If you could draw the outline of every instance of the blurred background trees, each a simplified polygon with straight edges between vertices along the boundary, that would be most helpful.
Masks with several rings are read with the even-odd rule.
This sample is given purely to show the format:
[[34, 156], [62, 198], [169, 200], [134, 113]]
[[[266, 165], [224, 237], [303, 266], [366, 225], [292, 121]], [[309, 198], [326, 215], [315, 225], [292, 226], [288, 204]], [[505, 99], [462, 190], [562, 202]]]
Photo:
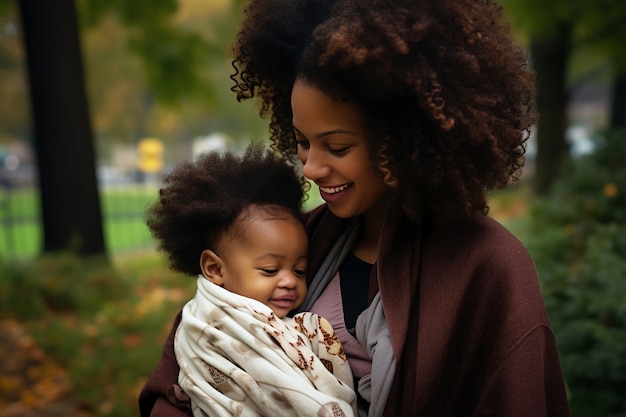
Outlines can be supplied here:
[[[115, 0], [99, 2], [65, 0], [44, 13], [44, 7], [33, 0], [19, 0], [26, 18], [22, 32], [15, 1], [4, 0], [1, 6], [4, 29], [0, 43], [0, 89], [7, 95], [0, 120], [0, 142], [31, 142], [37, 151], [44, 144], [55, 143], [38, 157], [45, 233], [43, 250], [48, 251], [72, 244], [82, 253], [106, 252], [97, 235], [98, 214], [94, 187], [85, 182], [94, 175], [90, 162], [79, 163], [69, 152], [75, 151], [91, 161], [88, 144], [94, 143], [96, 164], [132, 164], [132, 156], [142, 138], [156, 138], [165, 145], [164, 166], [188, 157], [195, 139], [217, 133], [230, 140], [229, 146], [265, 135], [266, 131], [251, 105], [237, 104], [229, 91], [230, 49], [244, 0], [156, 0], [148, 2]], [[559, 174], [562, 162], [570, 148], [567, 141], [568, 128], [576, 124], [592, 129], [623, 125], [626, 118], [626, 59], [622, 49], [626, 41], [626, 4], [617, 0], [605, 0], [598, 2], [560, 0], [547, 6], [541, 0], [503, 0], [520, 40], [530, 49], [531, 64], [538, 72], [537, 103], [541, 116], [537, 126], [529, 168], [532, 172], [532, 189], [536, 195], [546, 195]], [[20, 49], [21, 34], [29, 32], [27, 22], [34, 12], [47, 16], [75, 5], [78, 15], [79, 39], [74, 40], [82, 49], [89, 106], [81, 106], [86, 115], [80, 139], [50, 131], [34, 111], [30, 113], [24, 92], [34, 94], [31, 109], [38, 109], [36, 89], [24, 85], [24, 51]], [[58, 176], [57, 185], [69, 179], [66, 169], [76, 174], [85, 188], [67, 187], [84, 200], [81, 216], [61, 215], [71, 212], [69, 198], [47, 196], [47, 182]], [[84, 84], [79, 75], [48, 82], [59, 92], [78, 91]], [[50, 35], [72, 26], [73, 14], [65, 14], [56, 19], [48, 18]], [[59, 56], [69, 43], [60, 46], [34, 47], [26, 54], [31, 60], [47, 51], [49, 56]], [[70, 111], [66, 101], [72, 95], [64, 94], [65, 106], [44, 105], [39, 117], [55, 120], [53, 112]], [[64, 60], [62, 68], [80, 75], [79, 60]], [[34, 65], [30, 74], [49, 74], [52, 68]], [[81, 217], [92, 223], [92, 227], [80, 226]], [[53, 42], [54, 37], [43, 35], [42, 41]], [[77, 141], [74, 146], [61, 144], [72, 139]], [[66, 158], [52, 154], [55, 149], [65, 154]], [[30, 120], [41, 129], [29, 129]], [[70, 121], [77, 124], [78, 111]], [[584, 102], [589, 97], [595, 101]]]
[[624, 48], [626, 44], [626, 3], [619, 0], [605, 0], [592, 2], [585, 0], [556, 0], [547, 4], [541, 0], [502, 0], [517, 32], [530, 50], [531, 64], [537, 72], [537, 104], [540, 115], [536, 134], [537, 150], [533, 180], [533, 191], [539, 195], [546, 195], [561, 171], [561, 164], [569, 149], [566, 139], [566, 129], [572, 124], [581, 122], [580, 114], [576, 115], [571, 101], [578, 89], [583, 89], [587, 83], [608, 90], [607, 109], [601, 116], [604, 120], [590, 120], [594, 127], [623, 127], [626, 119], [626, 55]]
[[[3, 2], [5, 58], [2, 68], [18, 86], [2, 83], [12, 96], [18, 96], [22, 107], [13, 107], [7, 99], [4, 107], [11, 107], [6, 118], [8, 129], [0, 133], [0, 142], [27, 142], [34, 151], [37, 168], [43, 231], [42, 252], [70, 249], [85, 255], [106, 254], [96, 179], [96, 164], [125, 165], [128, 170], [136, 169], [133, 156], [143, 137], [165, 143], [167, 151], [162, 154], [168, 161], [158, 163], [158, 170], [170, 163], [189, 157], [192, 139], [218, 132], [226, 138], [260, 137], [260, 123], [251, 111], [246, 118], [241, 108], [234, 109], [234, 97], [228, 94], [229, 44], [233, 40], [240, 4], [232, 1], [191, 1], [157, 0], [149, 2], [95, 2], [67, 0], [44, 4], [31, 0], [19, 0], [18, 5]], [[20, 71], [28, 74], [27, 86]], [[24, 101], [25, 91], [30, 93], [30, 100]], [[88, 73], [85, 83], [83, 61]], [[32, 131], [27, 127], [32, 120]]]

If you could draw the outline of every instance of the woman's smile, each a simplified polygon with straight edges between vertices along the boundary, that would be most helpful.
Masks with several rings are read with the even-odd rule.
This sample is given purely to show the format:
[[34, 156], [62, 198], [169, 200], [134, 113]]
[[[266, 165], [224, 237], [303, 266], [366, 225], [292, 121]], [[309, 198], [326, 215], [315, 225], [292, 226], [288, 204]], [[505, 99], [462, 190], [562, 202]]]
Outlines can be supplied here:
[[346, 184], [336, 187], [327, 187], [319, 186], [319, 190], [321, 198], [329, 204], [337, 202], [350, 190], [351, 184]]

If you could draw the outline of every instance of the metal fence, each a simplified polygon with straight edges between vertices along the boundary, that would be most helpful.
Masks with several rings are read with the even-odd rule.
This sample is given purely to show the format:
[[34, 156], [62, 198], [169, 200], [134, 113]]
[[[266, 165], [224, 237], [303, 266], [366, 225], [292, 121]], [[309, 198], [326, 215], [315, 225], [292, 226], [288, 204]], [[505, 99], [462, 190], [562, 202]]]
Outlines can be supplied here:
[[[157, 198], [158, 183], [135, 176], [125, 176], [114, 175], [110, 169], [98, 169], [98, 175], [101, 206], [103, 222], [102, 226], [108, 251], [113, 254], [129, 251], [153, 248], [154, 243], [146, 226], [144, 216], [147, 206]], [[39, 205], [39, 191], [36, 180], [36, 171], [34, 167], [25, 166], [10, 172], [0, 167], [0, 259], [31, 258], [40, 254], [42, 243], [42, 230]]]

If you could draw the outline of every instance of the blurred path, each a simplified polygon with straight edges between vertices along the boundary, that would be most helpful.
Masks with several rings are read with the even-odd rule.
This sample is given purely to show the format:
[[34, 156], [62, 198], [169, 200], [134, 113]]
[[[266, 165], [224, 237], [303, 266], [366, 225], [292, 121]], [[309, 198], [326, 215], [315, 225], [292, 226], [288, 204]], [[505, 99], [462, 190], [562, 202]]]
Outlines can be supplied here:
[[14, 320], [0, 320], [0, 408], [3, 417], [52, 417], [79, 416], [80, 414], [72, 400], [71, 392], [73, 388], [64, 370], [39, 348], [20, 323]]

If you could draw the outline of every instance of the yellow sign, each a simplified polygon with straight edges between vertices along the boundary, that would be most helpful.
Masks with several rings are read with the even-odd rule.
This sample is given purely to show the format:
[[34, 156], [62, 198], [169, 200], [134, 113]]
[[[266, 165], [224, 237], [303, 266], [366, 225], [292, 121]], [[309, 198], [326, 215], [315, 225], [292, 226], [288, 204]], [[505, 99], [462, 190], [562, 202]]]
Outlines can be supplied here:
[[161, 140], [153, 138], [146, 138], [141, 140], [138, 145], [138, 167], [141, 172], [151, 174], [160, 172], [163, 168], [163, 160], [164, 146]]

